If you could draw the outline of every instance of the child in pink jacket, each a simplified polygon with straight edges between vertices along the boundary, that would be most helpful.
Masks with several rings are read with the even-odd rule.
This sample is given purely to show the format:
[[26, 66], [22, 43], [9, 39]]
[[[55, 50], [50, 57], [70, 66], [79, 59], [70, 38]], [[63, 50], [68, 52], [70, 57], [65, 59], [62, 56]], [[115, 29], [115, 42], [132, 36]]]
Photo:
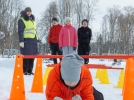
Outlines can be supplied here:
[[66, 55], [71, 54], [76, 50], [78, 42], [77, 33], [75, 27], [74, 28], [71, 24], [71, 20], [68, 16], [65, 20], [65, 26], [63, 27], [62, 28], [60, 32], [59, 39], [59, 48], [63, 51], [63, 55]]

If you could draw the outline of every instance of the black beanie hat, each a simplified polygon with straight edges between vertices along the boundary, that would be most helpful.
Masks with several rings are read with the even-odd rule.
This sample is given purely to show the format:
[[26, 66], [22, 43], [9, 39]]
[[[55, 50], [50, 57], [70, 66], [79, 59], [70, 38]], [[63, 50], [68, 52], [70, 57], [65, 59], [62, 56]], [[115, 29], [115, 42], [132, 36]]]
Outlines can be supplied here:
[[25, 10], [25, 12], [32, 12], [31, 8], [30, 7], [26, 7]]
[[89, 20], [85, 19], [82, 21], [82, 25], [84, 21], [88, 23], [88, 21]]
[[58, 23], [58, 20], [55, 16], [54, 18], [53, 16], [52, 21], [57, 21]]

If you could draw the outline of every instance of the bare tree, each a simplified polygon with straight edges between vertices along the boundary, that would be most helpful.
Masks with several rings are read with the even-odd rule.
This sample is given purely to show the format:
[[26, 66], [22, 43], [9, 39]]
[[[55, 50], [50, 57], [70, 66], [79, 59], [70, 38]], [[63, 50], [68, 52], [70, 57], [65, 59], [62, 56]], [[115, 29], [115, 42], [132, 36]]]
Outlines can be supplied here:
[[0, 31], [1, 31], [5, 33], [5, 38], [1, 40], [0, 41], [0, 52], [1, 54], [3, 50], [6, 49], [10, 49], [14, 48], [15, 49], [19, 49], [19, 45], [17, 44], [19, 44], [18, 40], [17, 27], [17, 22], [20, 16], [20, 11], [22, 10], [23, 6], [23, 2], [20, 0], [0, 0], [0, 9], [1, 7], [0, 12]]
[[[104, 46], [103, 47], [101, 51], [101, 53], [106, 53], [110, 51], [112, 53], [117, 53], [132, 54], [134, 49], [134, 41], [133, 43], [134, 39], [134, 8], [130, 6], [126, 7], [125, 6], [122, 10], [119, 6], [113, 6], [112, 8], [108, 8], [107, 13], [103, 18], [102, 26], [101, 28], [102, 32], [99, 34], [101, 34], [103, 39], [102, 39], [104, 43], [103, 43]], [[100, 37], [101, 36], [97, 36], [98, 40]], [[98, 45], [101, 47], [103, 46], [100, 46], [101, 45], [103, 45], [101, 44]], [[98, 42], [97, 40], [96, 43]]]

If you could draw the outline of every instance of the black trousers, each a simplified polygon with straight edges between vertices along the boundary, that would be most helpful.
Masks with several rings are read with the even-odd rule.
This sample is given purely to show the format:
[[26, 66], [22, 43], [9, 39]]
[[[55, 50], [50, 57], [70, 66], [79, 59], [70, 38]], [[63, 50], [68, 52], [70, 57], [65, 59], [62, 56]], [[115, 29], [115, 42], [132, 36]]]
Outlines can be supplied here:
[[[56, 54], [61, 55], [62, 55], [62, 52], [59, 48], [59, 44], [57, 43], [50, 43], [51, 54], [54, 55], [58, 55]], [[54, 64], [57, 64], [57, 59], [53, 59]], [[60, 60], [61, 60], [61, 59], [60, 58]]]
[[34, 59], [23, 59], [23, 72], [26, 72], [31, 73], [33, 70], [34, 63]]
[[[78, 47], [78, 55], [89, 55], [91, 49], [89, 44], [79, 44]], [[84, 59], [86, 65], [87, 64], [89, 63], [89, 59]]]
[[94, 93], [93, 92], [94, 98], [94, 100], [104, 100], [103, 94], [97, 90], [93, 87]]

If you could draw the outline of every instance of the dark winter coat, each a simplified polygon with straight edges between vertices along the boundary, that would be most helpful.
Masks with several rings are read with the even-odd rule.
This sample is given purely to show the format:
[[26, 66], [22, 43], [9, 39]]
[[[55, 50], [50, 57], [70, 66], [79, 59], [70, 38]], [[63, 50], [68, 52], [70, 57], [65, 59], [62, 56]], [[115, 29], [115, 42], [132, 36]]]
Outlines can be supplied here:
[[89, 44], [92, 36], [92, 30], [88, 27], [84, 28], [86, 27], [82, 27], [78, 29], [78, 43], [81, 44]]
[[[18, 30], [19, 40], [20, 42], [24, 42], [24, 48], [20, 48], [21, 54], [26, 55], [34, 55], [38, 54], [38, 48], [37, 44], [38, 40], [37, 40], [35, 35], [35, 38], [23, 38], [23, 34], [25, 27], [25, 25], [23, 21], [21, 20], [23, 19], [19, 19], [18, 22]], [[35, 19], [34, 15], [29, 16], [31, 17], [27, 16], [27, 15], [23, 10], [21, 13], [21, 17], [23, 17], [27, 22], [29, 20], [34, 21]]]

